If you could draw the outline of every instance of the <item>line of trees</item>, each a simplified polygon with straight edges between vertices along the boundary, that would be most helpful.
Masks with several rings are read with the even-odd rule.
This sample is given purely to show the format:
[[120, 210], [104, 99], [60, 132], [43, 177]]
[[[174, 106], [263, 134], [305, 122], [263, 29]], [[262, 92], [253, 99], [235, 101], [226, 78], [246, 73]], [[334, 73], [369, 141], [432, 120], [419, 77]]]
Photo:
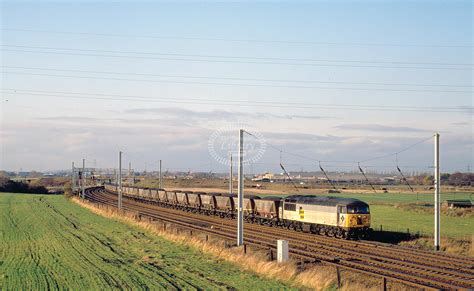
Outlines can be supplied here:
[[[441, 185], [460, 186], [474, 186], [474, 173], [465, 173], [457, 172], [452, 174], [447, 173], [441, 174]], [[434, 177], [427, 175], [421, 175], [413, 177], [415, 184], [422, 185], [433, 185], [434, 181]]]
[[0, 192], [26, 193], [43, 194], [48, 194], [48, 190], [46, 187], [42, 186], [32, 186], [26, 183], [19, 181], [14, 181], [7, 178], [0, 178]]

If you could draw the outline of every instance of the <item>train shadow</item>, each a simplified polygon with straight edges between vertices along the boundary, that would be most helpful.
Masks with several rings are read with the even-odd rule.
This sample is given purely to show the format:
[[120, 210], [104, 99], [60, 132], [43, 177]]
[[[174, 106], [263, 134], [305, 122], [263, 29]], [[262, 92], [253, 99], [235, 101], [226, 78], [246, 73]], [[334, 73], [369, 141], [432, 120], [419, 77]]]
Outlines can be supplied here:
[[384, 243], [397, 244], [404, 241], [409, 241], [414, 240], [420, 237], [420, 235], [407, 232], [386, 231], [384, 230], [373, 230], [367, 240], [371, 241], [375, 241]]

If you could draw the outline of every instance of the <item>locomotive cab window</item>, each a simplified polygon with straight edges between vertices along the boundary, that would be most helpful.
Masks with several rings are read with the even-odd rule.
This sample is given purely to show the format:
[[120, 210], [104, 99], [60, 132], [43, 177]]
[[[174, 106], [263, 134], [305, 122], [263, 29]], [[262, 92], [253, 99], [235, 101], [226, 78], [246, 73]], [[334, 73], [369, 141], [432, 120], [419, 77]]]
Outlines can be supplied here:
[[285, 203], [284, 206], [284, 210], [291, 211], [296, 211], [296, 204], [290, 203]]
[[360, 205], [361, 206], [348, 206], [347, 209], [347, 213], [352, 214], [369, 214], [369, 208], [368, 206], [364, 206]]

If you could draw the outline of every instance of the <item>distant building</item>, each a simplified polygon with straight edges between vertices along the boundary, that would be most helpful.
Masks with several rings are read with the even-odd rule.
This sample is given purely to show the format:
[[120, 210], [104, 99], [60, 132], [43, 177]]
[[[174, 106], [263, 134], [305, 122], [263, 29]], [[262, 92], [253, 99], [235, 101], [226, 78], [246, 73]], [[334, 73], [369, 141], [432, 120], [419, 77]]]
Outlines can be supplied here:
[[259, 175], [252, 179], [252, 181], [257, 182], [272, 182], [273, 178], [274, 178], [274, 174], [272, 173], [266, 172], [265, 174]]

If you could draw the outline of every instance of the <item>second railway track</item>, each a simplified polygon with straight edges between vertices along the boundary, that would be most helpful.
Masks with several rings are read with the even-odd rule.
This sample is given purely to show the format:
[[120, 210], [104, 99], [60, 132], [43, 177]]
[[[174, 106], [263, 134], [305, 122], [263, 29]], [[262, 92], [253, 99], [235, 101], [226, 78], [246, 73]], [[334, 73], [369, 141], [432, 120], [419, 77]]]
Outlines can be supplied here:
[[[317, 235], [313, 235], [280, 228], [275, 228], [245, 223], [245, 243], [266, 248], [274, 248], [276, 239], [285, 239], [289, 241], [290, 255], [298, 259], [317, 261], [364, 273], [382, 277], [386, 277], [390, 280], [421, 288], [446, 289], [474, 289], [474, 259], [464, 257], [448, 255], [371, 242], [360, 242], [340, 240]], [[149, 217], [210, 233], [228, 239], [234, 239], [236, 235], [235, 231], [236, 221], [212, 216], [206, 216], [163, 207], [134, 199], [124, 197], [123, 206], [126, 210], [130, 210]], [[102, 187], [87, 189], [87, 199], [112, 206], [117, 206], [117, 197], [114, 193], [106, 192]]]

